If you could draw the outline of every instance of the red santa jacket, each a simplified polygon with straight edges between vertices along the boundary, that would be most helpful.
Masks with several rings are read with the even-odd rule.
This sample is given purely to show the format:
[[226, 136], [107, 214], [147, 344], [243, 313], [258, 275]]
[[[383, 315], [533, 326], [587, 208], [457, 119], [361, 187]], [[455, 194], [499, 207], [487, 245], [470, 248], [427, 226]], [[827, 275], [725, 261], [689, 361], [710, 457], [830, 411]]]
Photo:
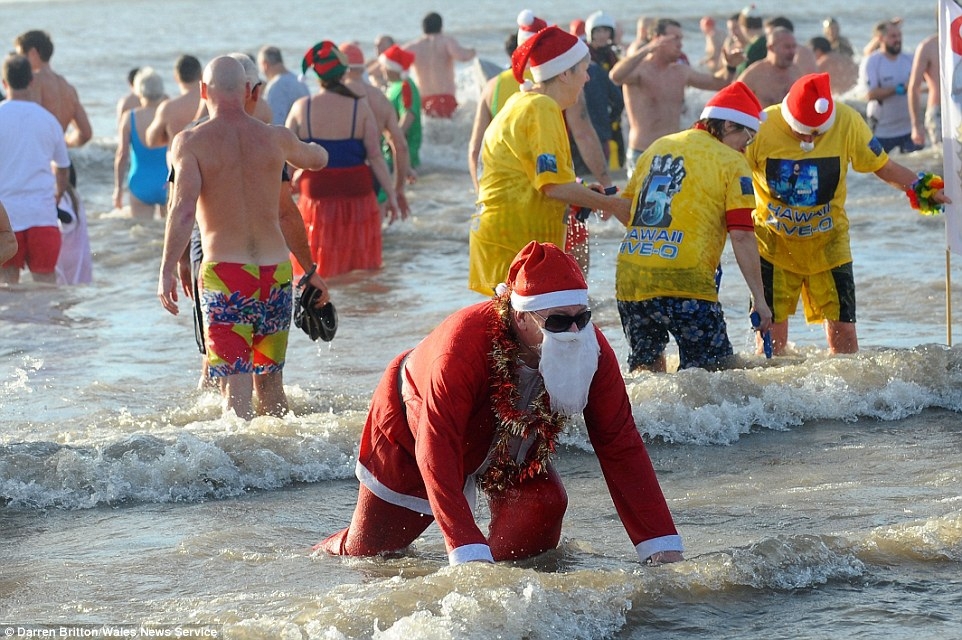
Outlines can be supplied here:
[[[495, 435], [495, 419], [491, 403], [490, 354], [493, 340], [491, 328], [496, 311], [491, 300], [465, 308], [449, 317], [413, 349], [393, 359], [376, 390], [362, 436], [358, 464], [358, 477], [372, 493], [389, 502], [433, 516], [441, 529], [449, 555], [465, 545], [488, 545], [463, 489], [486, 459]], [[588, 403], [583, 413], [589, 438], [596, 454], [618, 513], [642, 560], [657, 551], [683, 549], [642, 440], [634, 422], [617, 357], [600, 330], [595, 327], [600, 348], [599, 365], [590, 387]], [[399, 372], [404, 363], [409, 397], [401, 401]]]

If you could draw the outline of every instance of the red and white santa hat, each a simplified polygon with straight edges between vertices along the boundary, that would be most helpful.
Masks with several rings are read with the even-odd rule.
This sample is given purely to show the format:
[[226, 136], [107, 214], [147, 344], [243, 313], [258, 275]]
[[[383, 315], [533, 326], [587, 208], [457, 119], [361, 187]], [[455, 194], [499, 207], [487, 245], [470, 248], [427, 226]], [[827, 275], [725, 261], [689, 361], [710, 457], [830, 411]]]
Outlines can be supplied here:
[[831, 89], [830, 77], [828, 73], [816, 73], [803, 76], [794, 83], [781, 104], [781, 114], [792, 130], [802, 134], [822, 133], [832, 126], [835, 119], [836, 111]]
[[512, 306], [517, 311], [535, 311], [550, 308], [577, 305], [588, 305], [587, 283], [580, 268], [575, 260], [554, 244], [531, 241], [519, 252], [510, 265], [506, 283], [499, 284], [497, 292], [500, 296], [509, 289]]
[[517, 23], [519, 27], [517, 41], [519, 46], [539, 31], [547, 27], [547, 23], [543, 19], [536, 17], [532, 11], [528, 9], [524, 9], [519, 14], [517, 18]]
[[524, 71], [529, 66], [534, 81], [540, 83], [552, 78], [573, 67], [590, 54], [585, 42], [553, 25], [543, 29], [529, 38], [517, 48], [512, 56], [512, 69], [517, 82], [524, 84]]
[[707, 102], [701, 114], [700, 119], [710, 118], [730, 121], [756, 131], [766, 116], [758, 99], [749, 87], [742, 82], [736, 81], [719, 91]]
[[379, 61], [389, 70], [399, 73], [405, 73], [410, 67], [414, 60], [415, 55], [403, 49], [397, 45], [393, 45], [379, 55]]
[[360, 47], [355, 42], [345, 42], [337, 45], [341, 52], [345, 54], [348, 62], [348, 66], [354, 68], [359, 68], [364, 67], [364, 55]]

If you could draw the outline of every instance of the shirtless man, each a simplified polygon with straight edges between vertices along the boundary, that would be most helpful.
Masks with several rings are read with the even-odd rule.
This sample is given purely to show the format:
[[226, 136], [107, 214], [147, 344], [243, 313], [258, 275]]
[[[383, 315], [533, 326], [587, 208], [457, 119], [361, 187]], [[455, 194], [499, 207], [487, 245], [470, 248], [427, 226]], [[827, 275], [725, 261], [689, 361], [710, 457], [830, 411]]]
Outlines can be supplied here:
[[787, 94], [794, 82], [804, 75], [795, 61], [797, 44], [793, 33], [785, 28], [779, 27], [772, 30], [767, 37], [767, 57], [750, 65], [738, 78], [754, 92], [764, 108], [780, 102]]
[[853, 58], [833, 49], [831, 43], [827, 38], [820, 36], [809, 39], [809, 48], [814, 52], [816, 60], [816, 70], [820, 73], [828, 73], [831, 79], [832, 92], [836, 94], [843, 94], [856, 84], [858, 75], [858, 67]]
[[438, 14], [433, 12], [426, 15], [422, 22], [423, 36], [401, 47], [415, 56], [412, 69], [415, 83], [421, 91], [423, 112], [429, 116], [439, 118], [451, 118], [457, 106], [455, 95], [456, 91], [454, 61], [467, 62], [474, 58], [476, 54], [475, 49], [462, 47], [453, 37], [442, 34], [442, 17]]
[[382, 66], [379, 61], [379, 56], [396, 43], [392, 36], [385, 34], [379, 34], [374, 41], [374, 46], [375, 52], [373, 58], [365, 63], [365, 68], [369, 80], [374, 86], [384, 92], [389, 84]]
[[[939, 63], [940, 52], [937, 35], [932, 35], [921, 42], [916, 49], [908, 88], [910, 117], [912, 121], [912, 142], [918, 145], [924, 145], [927, 133], [930, 143], [937, 144], [942, 142], [941, 109], [941, 93]], [[923, 80], [929, 91], [925, 109], [921, 109], [921, 97]]]
[[660, 19], [656, 24], [653, 39], [613, 66], [609, 76], [614, 83], [622, 86], [630, 128], [626, 167], [630, 176], [639, 157], [654, 140], [680, 130], [680, 119], [684, 104], [684, 89], [689, 86], [716, 92], [731, 82], [733, 74], [726, 66], [715, 76], [696, 71], [689, 65], [678, 61], [682, 54], [682, 29], [680, 23], [671, 19]]
[[[402, 219], [406, 219], [411, 211], [404, 194], [405, 183], [414, 180], [416, 176], [410, 166], [410, 155], [406, 137], [400, 126], [397, 114], [393, 105], [381, 90], [364, 80], [365, 63], [362, 50], [355, 43], [340, 43], [337, 48], [348, 58], [348, 70], [343, 78], [343, 84], [359, 95], [366, 97], [384, 141], [390, 151], [390, 158], [386, 157], [389, 167], [394, 169], [396, 195]], [[385, 206], [386, 202], [378, 204]]]
[[53, 71], [49, 62], [53, 54], [54, 47], [49, 35], [45, 31], [32, 30], [19, 35], [14, 42], [17, 53], [26, 57], [30, 61], [34, 76], [33, 91], [35, 100], [55, 116], [63, 128], [68, 147], [80, 147], [92, 138], [92, 128], [85, 110], [80, 101], [76, 89], [62, 76]]
[[146, 132], [145, 143], [148, 147], [160, 147], [170, 145], [175, 135], [181, 131], [197, 117], [201, 101], [200, 84], [202, 68], [198, 59], [190, 55], [182, 55], [175, 64], [175, 77], [182, 95], [164, 101], [158, 108], [154, 118]]
[[[283, 393], [282, 377], [291, 309], [291, 269], [288, 246], [279, 221], [278, 211], [281, 183], [278, 178], [286, 162], [298, 168], [317, 170], [326, 166], [327, 154], [320, 145], [300, 142], [290, 130], [265, 124], [245, 112], [245, 103], [251, 91], [243, 66], [235, 59], [225, 55], [214, 59], [205, 69], [200, 91], [210, 111], [210, 119], [177, 135], [170, 150], [175, 177], [157, 292], [164, 309], [177, 315], [177, 265], [188, 244], [195, 219], [200, 228], [204, 257], [200, 274], [211, 376], [225, 378], [226, 408], [245, 420], [253, 417], [253, 392], [256, 387], [262, 406]], [[234, 323], [241, 314], [247, 322]]]

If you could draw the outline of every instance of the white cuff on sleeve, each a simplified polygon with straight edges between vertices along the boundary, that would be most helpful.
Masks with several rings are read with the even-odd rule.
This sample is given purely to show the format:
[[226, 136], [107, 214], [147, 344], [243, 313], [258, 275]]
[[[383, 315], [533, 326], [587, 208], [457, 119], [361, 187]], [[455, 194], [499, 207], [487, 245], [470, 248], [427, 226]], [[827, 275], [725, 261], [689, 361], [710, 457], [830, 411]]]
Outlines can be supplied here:
[[641, 561], [644, 563], [652, 554], [663, 551], [684, 551], [681, 536], [676, 534], [651, 539], [641, 542], [635, 546], [636, 550]]
[[494, 562], [492, 554], [489, 546], [485, 544], [469, 544], [453, 549], [449, 554], [449, 565], [453, 566], [467, 562], [476, 561], [482, 561], [492, 563]]

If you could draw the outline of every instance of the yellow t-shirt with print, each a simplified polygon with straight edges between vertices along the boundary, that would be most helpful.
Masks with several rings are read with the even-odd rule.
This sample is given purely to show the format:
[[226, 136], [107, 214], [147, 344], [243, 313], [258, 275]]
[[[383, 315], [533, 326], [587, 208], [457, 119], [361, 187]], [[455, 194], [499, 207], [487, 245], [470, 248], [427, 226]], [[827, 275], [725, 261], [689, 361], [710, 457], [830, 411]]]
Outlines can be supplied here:
[[529, 241], [550, 242], [564, 248], [566, 230], [565, 217], [567, 203], [547, 197], [541, 190], [545, 185], [570, 183], [576, 180], [562, 111], [555, 99], [533, 92], [523, 92], [511, 97], [486, 130], [480, 155], [478, 210], [472, 217], [469, 238], [469, 287], [485, 295], [492, 295], [496, 286], [505, 280], [511, 261]]
[[852, 261], [849, 236], [849, 221], [845, 210], [848, 165], [858, 172], [875, 172], [884, 166], [889, 158], [861, 116], [848, 105], [835, 102], [836, 118], [829, 130], [816, 138], [814, 151], [804, 153], [781, 113], [779, 104], [765, 110], [767, 118], [762, 124], [753, 144], [747, 148], [746, 157], [752, 169], [757, 202], [754, 217], [760, 256], [778, 267], [802, 275], [824, 272]]
[[691, 298], [714, 302], [718, 299], [714, 277], [727, 237], [726, 212], [741, 209], [754, 209], [755, 203], [750, 170], [742, 154], [719, 141], [706, 131], [692, 129], [663, 137], [654, 142], [640, 158], [623, 196], [631, 200], [631, 220], [619, 249], [616, 273], [616, 296], [618, 300], [637, 301], [661, 296]]

